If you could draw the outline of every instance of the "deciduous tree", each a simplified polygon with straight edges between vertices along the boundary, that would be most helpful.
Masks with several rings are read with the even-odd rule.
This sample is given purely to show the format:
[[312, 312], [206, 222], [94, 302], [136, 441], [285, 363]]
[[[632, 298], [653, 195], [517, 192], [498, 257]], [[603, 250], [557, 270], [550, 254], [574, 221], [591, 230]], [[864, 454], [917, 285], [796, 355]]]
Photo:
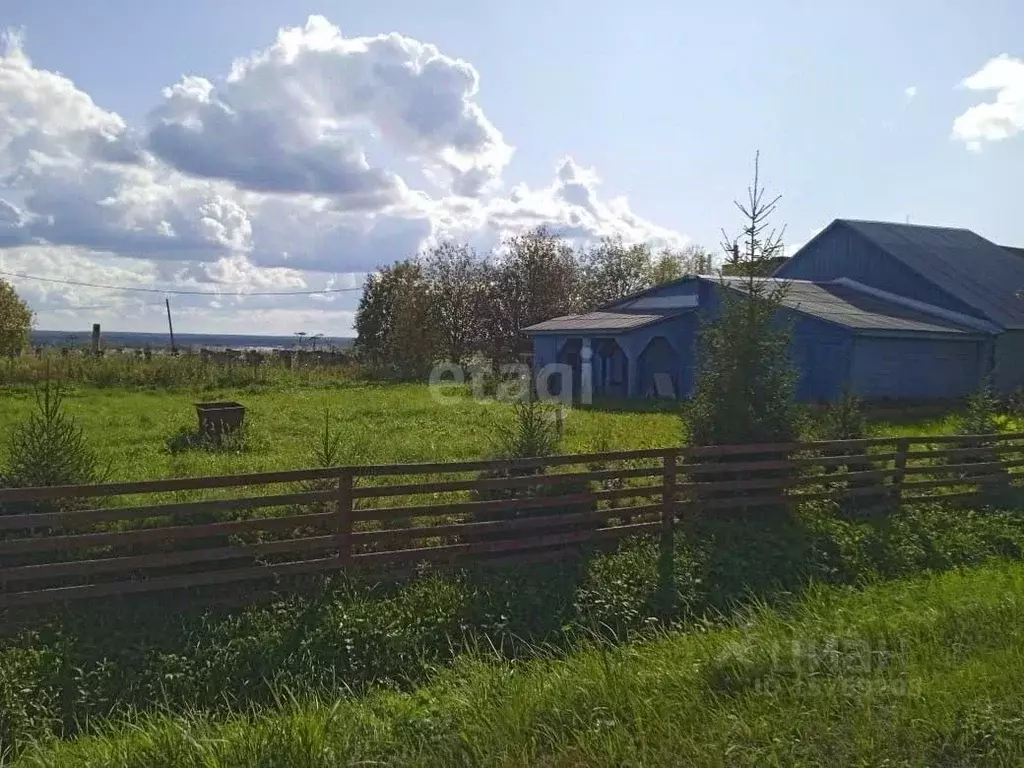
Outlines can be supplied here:
[[644, 243], [626, 244], [621, 237], [605, 239], [595, 247], [583, 251], [581, 261], [583, 289], [588, 308], [595, 308], [648, 288], [653, 284], [654, 268], [650, 246]]
[[652, 285], [660, 285], [690, 275], [708, 275], [712, 273], [713, 266], [711, 253], [701, 246], [695, 243], [691, 243], [678, 250], [665, 249], [660, 252], [654, 261], [652, 269]]
[[501, 253], [495, 260], [487, 284], [486, 312], [482, 324], [487, 344], [487, 353], [494, 362], [506, 362], [514, 359], [523, 342], [522, 328], [558, 316], [578, 312], [582, 305], [582, 288], [578, 264], [571, 247], [543, 227], [505, 240]]
[[421, 264], [408, 259], [384, 268], [368, 276], [356, 315], [355, 326], [357, 334], [355, 350], [361, 360], [381, 375], [403, 379], [425, 377], [436, 355], [436, 333], [430, 319], [430, 295]]
[[20, 353], [30, 342], [30, 332], [33, 320], [33, 313], [27, 304], [16, 292], [14, 288], [10, 283], [0, 279], [0, 355], [12, 355]]
[[422, 258], [425, 278], [429, 293], [431, 322], [436, 332], [437, 352], [446, 361], [462, 364], [481, 346], [483, 321], [486, 311], [487, 282], [491, 265], [467, 245], [450, 242], [443, 242], [424, 253]]

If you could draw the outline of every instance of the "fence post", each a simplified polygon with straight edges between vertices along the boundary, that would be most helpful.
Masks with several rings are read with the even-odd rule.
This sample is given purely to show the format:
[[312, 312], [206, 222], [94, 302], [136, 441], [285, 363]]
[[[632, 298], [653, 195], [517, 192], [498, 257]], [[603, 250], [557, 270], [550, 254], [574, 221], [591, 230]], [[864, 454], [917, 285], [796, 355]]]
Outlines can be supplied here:
[[343, 563], [348, 564], [352, 561], [352, 550], [351, 535], [353, 527], [353, 491], [354, 479], [352, 470], [343, 470], [338, 479], [336, 519], [334, 529], [340, 545], [339, 552]]
[[900, 438], [897, 443], [897, 453], [895, 461], [895, 471], [892, 482], [893, 486], [892, 494], [894, 507], [898, 510], [901, 503], [902, 493], [907, 464], [910, 441], [908, 438]]
[[664, 453], [662, 516], [659, 546], [657, 603], [659, 615], [664, 622], [669, 623], [677, 615], [678, 605], [674, 574], [675, 554], [675, 535], [677, 459], [681, 452], [677, 449], [670, 449]]
[[670, 449], [664, 454], [662, 517], [662, 537], [670, 536], [674, 528], [676, 503], [675, 504], [676, 479], [678, 450]]

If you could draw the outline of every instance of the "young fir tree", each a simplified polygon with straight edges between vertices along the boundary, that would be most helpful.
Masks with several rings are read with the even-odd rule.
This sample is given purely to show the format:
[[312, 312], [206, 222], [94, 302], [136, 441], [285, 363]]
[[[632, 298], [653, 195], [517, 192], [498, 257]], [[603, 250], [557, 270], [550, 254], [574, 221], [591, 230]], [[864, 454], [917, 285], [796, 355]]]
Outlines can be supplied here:
[[745, 221], [740, 237], [731, 239], [724, 233], [723, 249], [736, 277], [722, 277], [718, 288], [719, 314], [702, 327], [695, 394], [687, 413], [689, 440], [695, 445], [789, 442], [798, 436], [798, 410], [794, 401], [796, 377], [789, 355], [790, 334], [777, 318], [786, 291], [783, 282], [760, 277], [766, 264], [776, 261], [783, 253], [783, 230], [776, 231], [771, 224], [780, 196], [767, 200], [759, 176], [759, 155], [755, 158], [754, 177], [746, 203], [735, 202]]

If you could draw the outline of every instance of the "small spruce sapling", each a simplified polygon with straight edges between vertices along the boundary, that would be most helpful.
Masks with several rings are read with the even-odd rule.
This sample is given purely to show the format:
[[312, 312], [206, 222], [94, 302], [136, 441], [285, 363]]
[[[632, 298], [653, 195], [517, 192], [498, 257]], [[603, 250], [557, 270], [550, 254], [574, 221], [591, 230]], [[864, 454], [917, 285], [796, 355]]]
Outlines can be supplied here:
[[[89, 444], [82, 429], [64, 407], [65, 391], [61, 384], [51, 379], [47, 371], [46, 379], [34, 389], [35, 407], [25, 420], [14, 427], [8, 443], [8, 460], [2, 478], [2, 485], [12, 488], [69, 485], [81, 485], [102, 482], [107, 473], [101, 469], [96, 455]], [[75, 507], [79, 501], [63, 500], [57, 503], [58, 508]]]

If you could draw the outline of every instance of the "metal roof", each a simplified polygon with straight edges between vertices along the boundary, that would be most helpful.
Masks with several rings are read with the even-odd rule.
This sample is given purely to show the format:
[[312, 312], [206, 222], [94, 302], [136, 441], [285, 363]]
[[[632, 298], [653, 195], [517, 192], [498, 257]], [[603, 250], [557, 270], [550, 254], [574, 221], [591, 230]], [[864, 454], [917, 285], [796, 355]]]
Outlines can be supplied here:
[[[957, 334], [969, 334], [976, 331], [945, 318], [934, 316], [857, 289], [855, 285], [833, 281], [814, 281], [761, 278], [786, 288], [781, 302], [789, 309], [861, 332], [903, 332]], [[727, 277], [721, 279], [732, 288], [742, 288], [749, 278]]]
[[1020, 298], [1024, 289], [1024, 259], [968, 230], [938, 227], [840, 219], [839, 223], [849, 227], [943, 290], [1003, 326], [1010, 328], [1024, 328], [1024, 299]]
[[523, 329], [525, 333], [598, 331], [619, 331], [634, 330], [683, 314], [683, 312], [675, 311], [670, 312], [642, 313], [596, 311], [584, 314], [558, 317], [532, 325]]

